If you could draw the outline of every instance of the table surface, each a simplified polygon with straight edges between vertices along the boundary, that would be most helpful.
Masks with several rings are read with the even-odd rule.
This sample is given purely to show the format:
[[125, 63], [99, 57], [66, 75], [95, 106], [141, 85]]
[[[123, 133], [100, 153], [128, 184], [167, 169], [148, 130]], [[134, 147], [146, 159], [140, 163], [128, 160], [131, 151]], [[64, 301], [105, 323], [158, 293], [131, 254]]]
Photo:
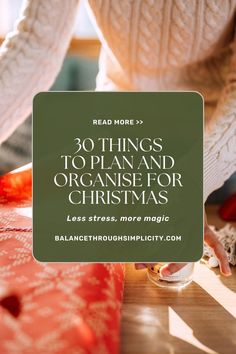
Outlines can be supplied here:
[[[232, 268], [233, 275], [228, 278], [220, 276], [218, 268], [213, 270], [202, 263], [197, 263], [195, 270], [194, 281], [186, 288], [178, 291], [170, 289], [158, 288], [148, 280], [145, 270], [136, 271], [133, 265], [127, 265], [123, 310], [122, 315], [121, 344], [121, 354], [198, 354], [203, 353], [236, 354], [236, 267]], [[209, 224], [221, 227], [226, 223], [221, 221], [217, 215], [217, 206], [209, 206], [207, 211]]]

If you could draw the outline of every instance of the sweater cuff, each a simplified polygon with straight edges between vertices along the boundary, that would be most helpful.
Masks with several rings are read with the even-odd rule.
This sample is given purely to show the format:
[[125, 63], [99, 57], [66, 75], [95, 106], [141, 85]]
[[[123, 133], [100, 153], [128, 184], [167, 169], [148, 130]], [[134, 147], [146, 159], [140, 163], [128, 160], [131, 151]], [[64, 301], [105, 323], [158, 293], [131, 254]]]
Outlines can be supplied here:
[[205, 204], [206, 200], [211, 193], [215, 190], [222, 186], [223, 184], [220, 177], [218, 162], [215, 154], [204, 152], [204, 164], [203, 193], [203, 200]]

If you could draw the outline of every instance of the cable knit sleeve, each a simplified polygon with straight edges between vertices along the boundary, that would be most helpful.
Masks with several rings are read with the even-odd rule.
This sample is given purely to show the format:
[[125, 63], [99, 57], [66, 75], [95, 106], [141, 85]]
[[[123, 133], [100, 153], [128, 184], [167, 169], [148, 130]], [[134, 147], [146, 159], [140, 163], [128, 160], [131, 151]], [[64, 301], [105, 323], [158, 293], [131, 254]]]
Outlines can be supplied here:
[[236, 33], [232, 45], [232, 52], [231, 65], [226, 83], [214, 114], [211, 121], [212, 123], [207, 130], [205, 135], [204, 158], [204, 202], [211, 192], [222, 186], [225, 181], [236, 171]]
[[4, 141], [14, 130], [31, 112], [32, 99], [35, 94], [40, 91], [48, 90], [55, 79], [59, 71], [72, 35], [78, 0], [29, 0], [24, 2], [20, 16], [13, 31], [8, 34], [0, 49], [0, 143]]

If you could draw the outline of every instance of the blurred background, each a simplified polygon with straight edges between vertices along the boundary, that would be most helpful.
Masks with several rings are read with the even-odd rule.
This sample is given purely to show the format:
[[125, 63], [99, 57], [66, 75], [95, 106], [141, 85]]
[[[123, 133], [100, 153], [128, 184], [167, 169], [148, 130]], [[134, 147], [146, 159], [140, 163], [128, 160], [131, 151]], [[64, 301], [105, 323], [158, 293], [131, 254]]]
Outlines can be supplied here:
[[[95, 81], [98, 70], [98, 59], [100, 44], [86, 9], [86, 0], [80, 0], [77, 17], [74, 30], [74, 36], [71, 43], [61, 71], [57, 78], [55, 83], [51, 89], [56, 91], [79, 90], [94, 90], [95, 86]], [[0, 174], [16, 168], [25, 164], [31, 161], [31, 117], [28, 118], [14, 133], [9, 139], [0, 146]], [[11, 31], [18, 16], [23, 0], [0, 0], [0, 42], [2, 42], [7, 32]], [[221, 203], [231, 194], [236, 191], [236, 173], [225, 184], [221, 189], [215, 192], [209, 197], [208, 202], [212, 203]]]

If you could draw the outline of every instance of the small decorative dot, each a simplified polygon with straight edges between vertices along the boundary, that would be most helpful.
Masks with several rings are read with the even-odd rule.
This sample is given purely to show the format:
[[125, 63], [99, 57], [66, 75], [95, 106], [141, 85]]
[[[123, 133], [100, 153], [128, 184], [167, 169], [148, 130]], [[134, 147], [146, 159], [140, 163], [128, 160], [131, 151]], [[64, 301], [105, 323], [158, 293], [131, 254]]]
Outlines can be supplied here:
[[217, 259], [213, 256], [209, 258], [208, 263], [210, 267], [214, 268], [219, 266], [219, 263]]

